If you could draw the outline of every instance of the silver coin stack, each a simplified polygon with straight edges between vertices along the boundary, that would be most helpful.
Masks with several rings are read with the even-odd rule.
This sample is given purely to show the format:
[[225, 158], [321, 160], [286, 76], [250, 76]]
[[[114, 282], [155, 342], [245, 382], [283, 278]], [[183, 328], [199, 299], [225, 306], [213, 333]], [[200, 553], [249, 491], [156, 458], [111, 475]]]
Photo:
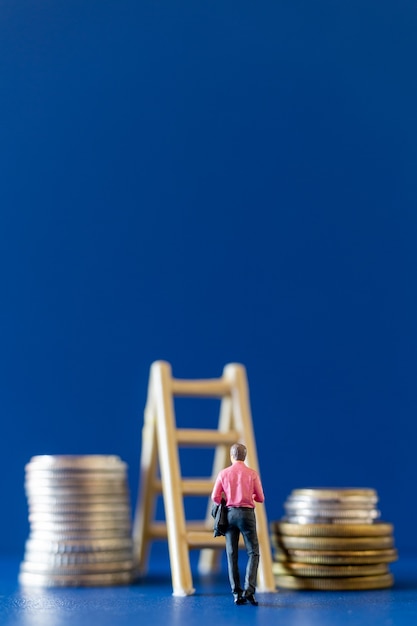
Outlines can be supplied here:
[[380, 516], [380, 512], [376, 507], [378, 500], [377, 492], [372, 489], [348, 490], [338, 490], [314, 489], [299, 489], [292, 492], [284, 504], [286, 519], [289, 523], [306, 524], [316, 524], [335, 523], [344, 524], [348, 523], [363, 524], [373, 524]]
[[127, 584], [133, 580], [133, 555], [130, 500], [127, 478], [127, 466], [118, 456], [98, 455], [82, 456], [34, 456], [25, 467], [25, 489], [28, 501], [30, 529], [30, 534], [25, 547], [24, 559], [20, 566], [19, 582], [24, 585], [51, 586], [99, 586]]

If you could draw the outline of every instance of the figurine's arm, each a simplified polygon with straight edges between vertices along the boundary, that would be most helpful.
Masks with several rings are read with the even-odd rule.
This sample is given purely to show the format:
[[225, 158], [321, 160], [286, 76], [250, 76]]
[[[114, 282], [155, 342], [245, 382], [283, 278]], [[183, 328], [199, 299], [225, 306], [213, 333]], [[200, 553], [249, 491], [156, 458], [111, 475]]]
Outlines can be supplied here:
[[220, 504], [222, 499], [223, 492], [223, 488], [220, 476], [219, 474], [215, 482], [211, 496], [211, 498], [216, 504]]
[[254, 482], [254, 499], [255, 501], [260, 503], [264, 502], [265, 498], [261, 481], [258, 475], [256, 475]]

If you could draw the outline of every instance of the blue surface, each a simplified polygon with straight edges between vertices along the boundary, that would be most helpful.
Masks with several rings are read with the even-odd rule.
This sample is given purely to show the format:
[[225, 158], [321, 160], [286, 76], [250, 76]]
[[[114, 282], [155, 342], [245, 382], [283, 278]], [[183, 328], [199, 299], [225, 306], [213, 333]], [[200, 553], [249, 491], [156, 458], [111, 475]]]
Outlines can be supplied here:
[[266, 626], [277, 624], [300, 626], [402, 626], [415, 624], [417, 612], [417, 558], [405, 557], [391, 567], [396, 580], [395, 587], [391, 590], [356, 592], [310, 592], [280, 591], [275, 594], [258, 594], [259, 607], [245, 606], [237, 607], [233, 605], [226, 575], [222, 574], [210, 579], [194, 578], [196, 594], [185, 598], [175, 598], [171, 596], [172, 587], [166, 568], [162, 567], [154, 571], [142, 582], [134, 586], [96, 589], [64, 589], [50, 590], [20, 589], [16, 581], [18, 561], [2, 559], [0, 563], [0, 623], [4, 626], [88, 626], [95, 624], [101, 626], [136, 626], [140, 624], [151, 624], [155, 626], [207, 626], [214, 624], [219, 626], [255, 624]]
[[[373, 487], [380, 493], [382, 518], [394, 524], [397, 546], [417, 550], [417, 499], [412, 497], [417, 483], [416, 443], [417, 431], [417, 168], [417, 12], [415, 0], [242, 0], [0, 0], [0, 406], [1, 412], [0, 471], [4, 512], [0, 517], [0, 554], [20, 552], [28, 535], [27, 510], [23, 486], [25, 464], [34, 454], [118, 453], [129, 465], [133, 500], [136, 496], [142, 424], [150, 363], [161, 358], [171, 361], [175, 377], [216, 377], [228, 361], [242, 362], [248, 369], [253, 417], [269, 521], [281, 518], [283, 502], [293, 488], [323, 485]], [[212, 423], [216, 404], [178, 404], [178, 417], [188, 425]], [[209, 476], [200, 454], [184, 461], [185, 470]]]

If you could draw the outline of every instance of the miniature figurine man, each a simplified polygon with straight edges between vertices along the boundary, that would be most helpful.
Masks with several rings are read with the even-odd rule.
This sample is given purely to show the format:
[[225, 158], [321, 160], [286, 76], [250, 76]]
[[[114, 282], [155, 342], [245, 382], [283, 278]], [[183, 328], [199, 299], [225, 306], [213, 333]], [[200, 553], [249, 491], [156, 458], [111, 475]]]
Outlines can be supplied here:
[[[257, 573], [259, 561], [259, 547], [256, 527], [255, 510], [255, 502], [264, 503], [264, 495], [262, 485], [258, 474], [244, 463], [248, 451], [243, 444], [236, 443], [231, 447], [230, 454], [232, 465], [221, 471], [215, 482], [211, 497], [216, 504], [220, 504], [223, 496], [226, 500], [228, 528], [225, 533], [226, 539], [226, 549], [229, 578], [235, 604], [239, 605], [244, 604], [248, 601], [255, 606], [259, 605], [254, 596], [256, 585]], [[245, 580], [244, 590], [242, 590], [238, 566], [238, 547], [240, 532], [243, 536], [248, 557]]]

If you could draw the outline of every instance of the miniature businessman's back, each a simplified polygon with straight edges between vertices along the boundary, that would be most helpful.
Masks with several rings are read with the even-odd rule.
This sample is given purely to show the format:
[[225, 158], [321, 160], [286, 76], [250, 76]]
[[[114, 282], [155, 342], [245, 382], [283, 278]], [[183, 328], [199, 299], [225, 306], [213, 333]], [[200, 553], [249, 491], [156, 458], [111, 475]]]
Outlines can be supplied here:
[[254, 508], [254, 502], [264, 502], [264, 494], [261, 482], [257, 472], [245, 465], [244, 461], [235, 461], [231, 466], [221, 471], [218, 476], [213, 489], [212, 498], [216, 503], [220, 503], [223, 492], [226, 499], [226, 505], [230, 507], [245, 507]]

